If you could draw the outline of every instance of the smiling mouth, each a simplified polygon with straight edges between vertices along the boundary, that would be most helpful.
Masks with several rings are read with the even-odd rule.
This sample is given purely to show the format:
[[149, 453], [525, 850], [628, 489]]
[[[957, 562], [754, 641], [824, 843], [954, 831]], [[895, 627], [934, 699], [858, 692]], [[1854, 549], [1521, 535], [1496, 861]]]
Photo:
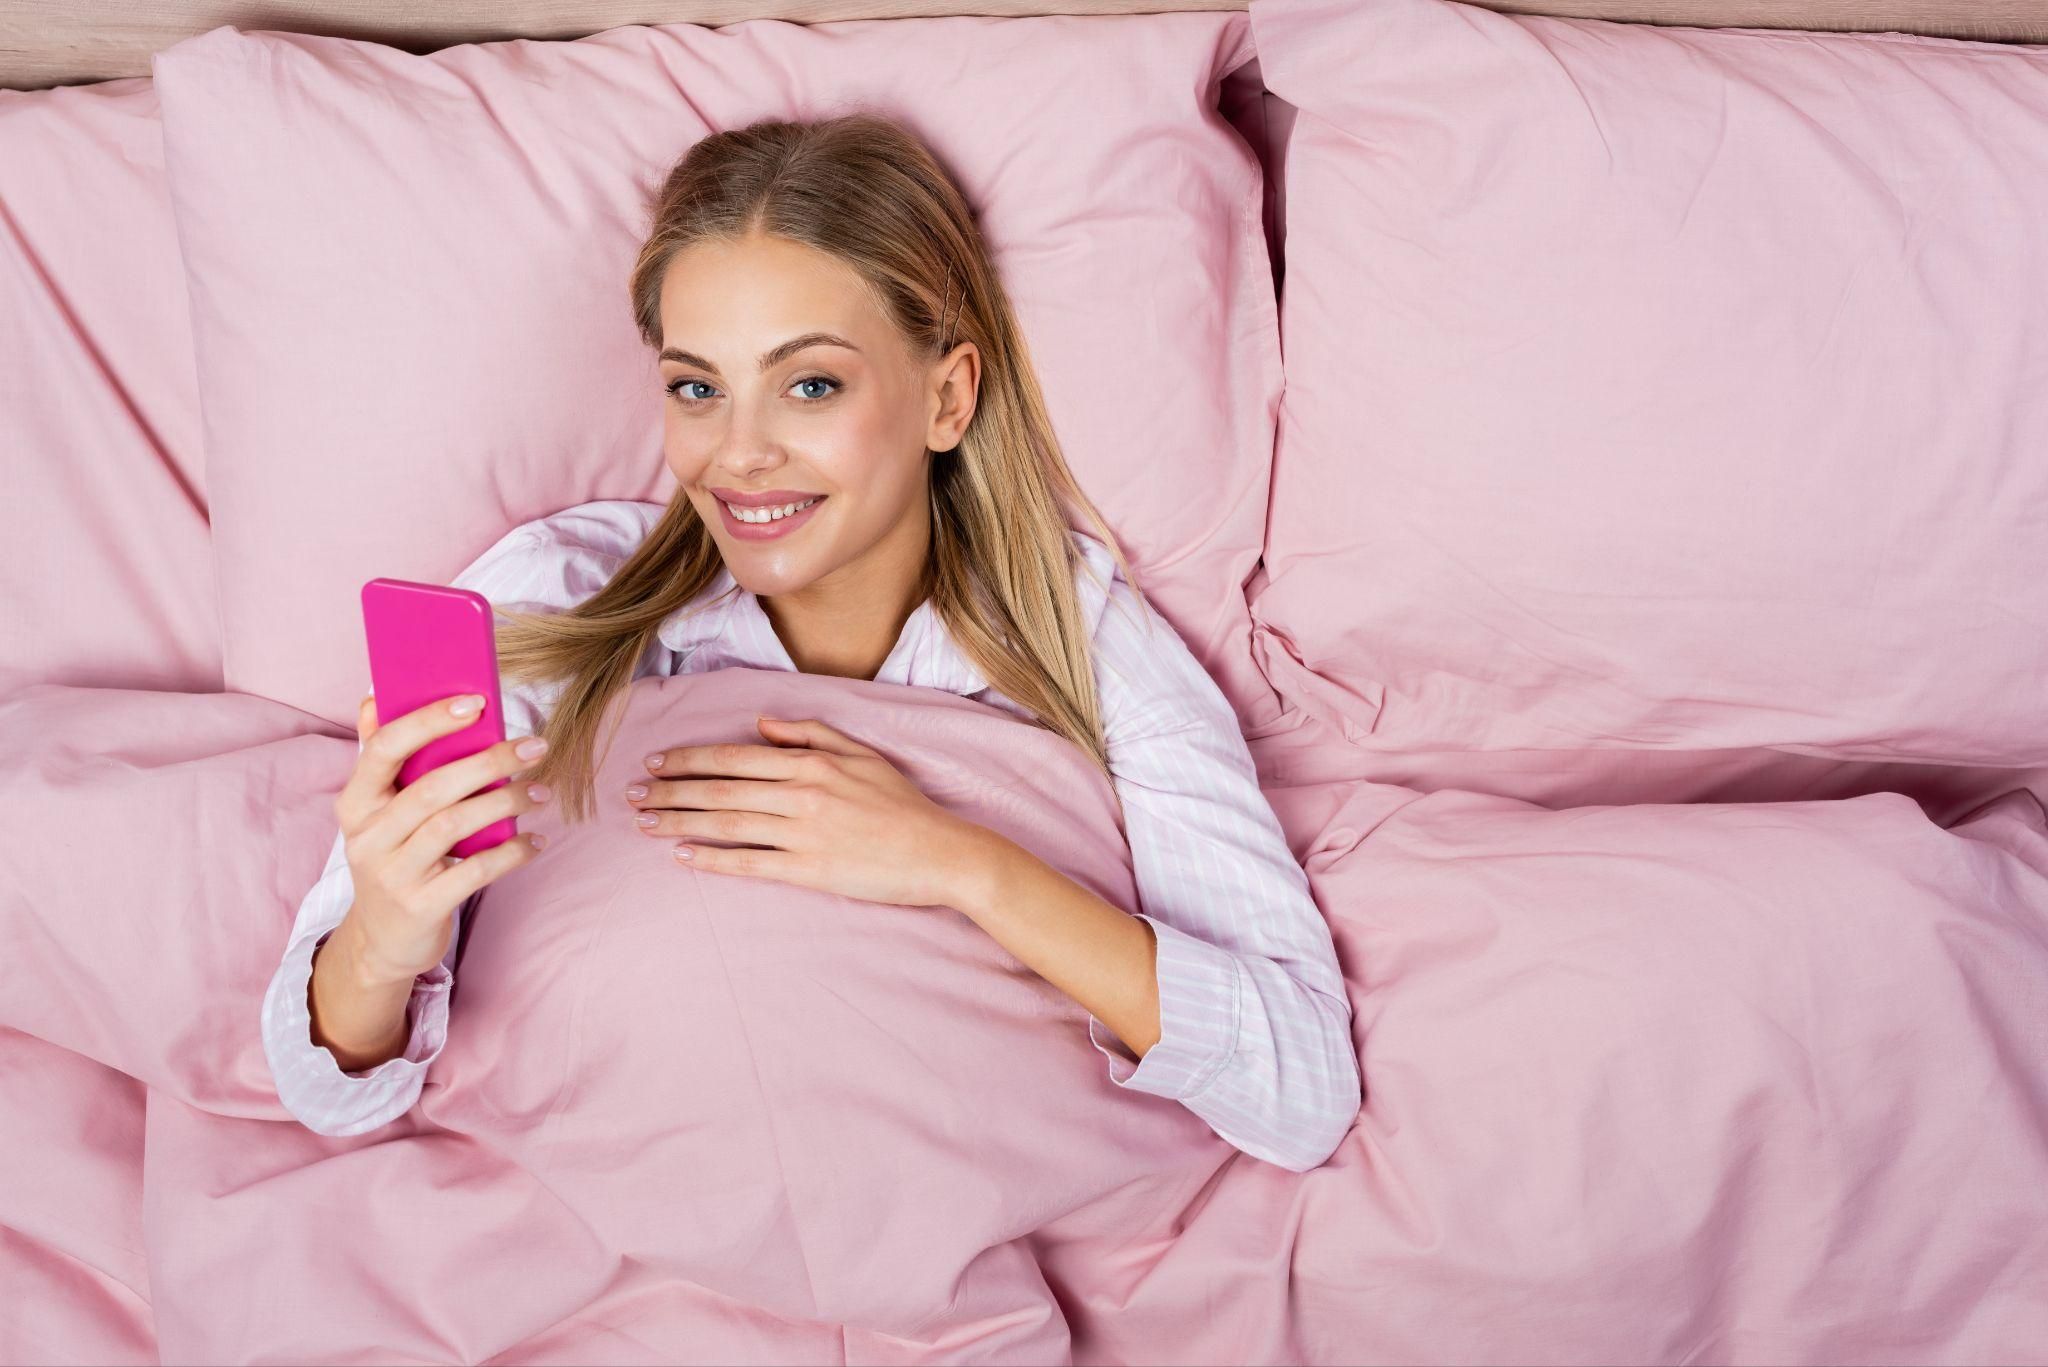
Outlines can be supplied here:
[[769, 525], [800, 513], [823, 499], [825, 495], [815, 495], [809, 498], [792, 503], [765, 508], [744, 508], [728, 503], [722, 499], [717, 500], [735, 520], [750, 525]]

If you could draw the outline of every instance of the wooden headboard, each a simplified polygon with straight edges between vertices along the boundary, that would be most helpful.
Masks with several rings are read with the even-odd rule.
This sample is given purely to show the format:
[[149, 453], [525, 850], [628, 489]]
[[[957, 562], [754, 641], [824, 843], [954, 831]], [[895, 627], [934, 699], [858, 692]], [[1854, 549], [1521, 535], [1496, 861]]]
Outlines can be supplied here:
[[[372, 40], [420, 52], [460, 43], [514, 38], [567, 39], [629, 24], [690, 23], [715, 26], [761, 17], [803, 22], [957, 14], [1004, 15], [1245, 9], [1247, 0], [884, 0], [438, 0], [430, 4], [415, 0], [0, 0], [0, 89], [29, 89], [149, 74], [152, 52], [224, 24], [243, 29], [274, 29]], [[1502, 11], [1682, 25], [1908, 32], [1999, 41], [2048, 43], [2048, 0], [1473, 0]]]

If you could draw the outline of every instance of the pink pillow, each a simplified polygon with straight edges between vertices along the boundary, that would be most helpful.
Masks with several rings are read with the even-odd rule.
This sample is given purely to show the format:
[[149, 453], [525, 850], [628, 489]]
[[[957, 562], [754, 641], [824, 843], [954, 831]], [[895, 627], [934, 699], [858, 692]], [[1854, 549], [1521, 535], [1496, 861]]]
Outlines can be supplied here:
[[0, 91], [0, 452], [5, 458], [5, 527], [0, 529], [0, 690], [46, 681], [95, 687], [211, 691], [221, 688], [221, 665], [191, 331], [163, 158], [157, 94], [149, 81], [132, 79], [36, 92]]
[[1365, 748], [1777, 747], [1822, 757], [2016, 765], [2048, 762], [2048, 598], [2048, 50], [1905, 36], [1698, 30], [1509, 16], [1439, 0], [1256, 0], [1251, 11], [1266, 81], [1299, 111], [1288, 151], [1284, 346], [1288, 371], [1264, 569], [1249, 585], [1259, 663], [1289, 701], [1324, 715]]
[[189, 277], [215, 503], [214, 533], [229, 683], [348, 724], [367, 679], [356, 593], [365, 578], [449, 578], [514, 524], [596, 498], [668, 502], [676, 487], [661, 458], [658, 373], [628, 314], [627, 275], [646, 228], [645, 194], [698, 137], [766, 117], [826, 117], [861, 105], [901, 118], [932, 145], [973, 202], [1025, 331], [1070, 465], [1121, 537], [1148, 590], [1250, 723], [1280, 711], [1252, 657], [1242, 586], [1259, 556], [1280, 379], [1274, 289], [1261, 226], [1262, 180], [1252, 152], [1215, 111], [1218, 82], [1252, 55], [1245, 14], [1189, 13], [1122, 17], [968, 18], [621, 28], [577, 41], [463, 45], [421, 57], [367, 42], [219, 28], [157, 55], [177, 219]]

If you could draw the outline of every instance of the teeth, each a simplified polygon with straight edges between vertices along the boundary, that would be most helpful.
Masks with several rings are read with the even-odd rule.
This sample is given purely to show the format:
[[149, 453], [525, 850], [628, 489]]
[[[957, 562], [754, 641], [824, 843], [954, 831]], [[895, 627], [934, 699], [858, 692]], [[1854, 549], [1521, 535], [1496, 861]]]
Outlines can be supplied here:
[[788, 516], [809, 506], [819, 500], [814, 498], [776, 508], [744, 509], [730, 504], [726, 505], [736, 520], [749, 523], [766, 523]]

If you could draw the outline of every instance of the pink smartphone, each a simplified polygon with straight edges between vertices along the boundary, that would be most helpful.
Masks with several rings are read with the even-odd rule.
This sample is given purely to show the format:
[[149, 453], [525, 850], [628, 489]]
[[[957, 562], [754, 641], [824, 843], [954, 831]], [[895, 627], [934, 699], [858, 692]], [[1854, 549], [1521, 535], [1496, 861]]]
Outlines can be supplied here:
[[[437, 767], [486, 749], [505, 740], [493, 614], [489, 601], [474, 591], [447, 586], [379, 577], [362, 585], [361, 600], [378, 725], [430, 704], [460, 695], [477, 694], [486, 699], [482, 711], [470, 725], [435, 738], [402, 762], [397, 782], [401, 789]], [[449, 854], [463, 858], [493, 848], [517, 835], [516, 818], [508, 816], [456, 841]], [[508, 779], [497, 778], [477, 789], [482, 792], [504, 786]]]

